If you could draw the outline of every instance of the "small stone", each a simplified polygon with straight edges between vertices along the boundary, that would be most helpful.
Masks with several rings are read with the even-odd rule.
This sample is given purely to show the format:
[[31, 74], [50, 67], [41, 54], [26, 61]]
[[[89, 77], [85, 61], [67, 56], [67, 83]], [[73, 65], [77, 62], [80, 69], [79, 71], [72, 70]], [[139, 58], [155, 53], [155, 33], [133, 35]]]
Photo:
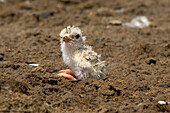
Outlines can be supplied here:
[[31, 66], [39, 66], [39, 64], [28, 64]]
[[111, 16], [115, 13], [114, 12], [111, 8], [101, 7], [103, 8], [99, 8], [96, 13], [97, 16], [108, 16], [106, 17]]
[[116, 26], [122, 25], [122, 22], [119, 20], [113, 20], [108, 23], [112, 25], [118, 25]]
[[166, 102], [164, 101], [158, 101], [159, 104], [166, 104]]
[[49, 108], [51, 106], [47, 103], [44, 103], [45, 107]]
[[147, 64], [151, 65], [152, 64], [156, 64], [156, 62], [157, 62], [155, 58], [148, 58], [146, 61]]
[[44, 18], [46, 18], [52, 15], [48, 12], [45, 12], [40, 15]]

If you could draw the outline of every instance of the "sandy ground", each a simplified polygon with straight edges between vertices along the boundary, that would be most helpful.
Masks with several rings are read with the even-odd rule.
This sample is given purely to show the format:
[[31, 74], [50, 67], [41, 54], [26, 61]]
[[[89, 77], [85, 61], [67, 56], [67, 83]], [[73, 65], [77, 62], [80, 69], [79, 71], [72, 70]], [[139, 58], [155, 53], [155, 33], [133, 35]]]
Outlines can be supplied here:
[[[170, 87], [170, 4], [170, 0], [85, 0], [29, 0], [7, 0], [4, 2], [0, 0], [0, 112], [45, 112], [78, 113], [82, 112], [91, 113], [97, 113], [130, 112], [170, 112]], [[88, 79], [82, 80], [72, 81], [56, 76], [59, 70], [68, 68], [63, 62], [60, 51], [59, 32], [68, 25], [75, 25], [80, 27], [87, 38], [87, 44], [92, 45], [94, 50], [102, 55], [102, 60], [106, 61], [107, 78], [103, 80]], [[124, 23], [138, 16], [146, 16], [152, 22], [151, 26], [142, 29], [110, 24], [114, 20], [118, 20]], [[157, 104], [161, 100], [167, 102], [167, 104]], [[28, 64], [41, 64], [36, 67]]]

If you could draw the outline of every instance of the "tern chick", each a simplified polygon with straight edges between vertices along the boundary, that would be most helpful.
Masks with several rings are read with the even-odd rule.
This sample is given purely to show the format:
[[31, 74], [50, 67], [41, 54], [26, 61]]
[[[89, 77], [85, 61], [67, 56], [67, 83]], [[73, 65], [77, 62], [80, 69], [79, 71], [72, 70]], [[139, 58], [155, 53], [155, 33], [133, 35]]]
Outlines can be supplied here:
[[100, 55], [93, 51], [91, 46], [86, 45], [85, 42], [86, 39], [83, 35], [82, 37], [82, 32], [78, 27], [74, 26], [67, 26], [67, 27], [63, 29], [60, 33], [61, 40], [60, 38], [62, 56], [65, 64], [69, 66], [70, 69], [65, 70], [61, 70], [58, 76], [62, 76], [69, 79], [74, 80], [78, 79], [91, 78], [100, 79], [104, 79], [106, 75], [105, 74], [105, 62], [100, 60]]

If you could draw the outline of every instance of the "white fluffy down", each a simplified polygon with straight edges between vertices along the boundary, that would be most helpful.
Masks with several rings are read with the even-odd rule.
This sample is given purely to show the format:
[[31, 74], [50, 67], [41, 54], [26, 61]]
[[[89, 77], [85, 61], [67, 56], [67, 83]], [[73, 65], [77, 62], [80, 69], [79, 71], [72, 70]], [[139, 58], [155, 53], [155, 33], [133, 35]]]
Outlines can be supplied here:
[[101, 61], [100, 59], [100, 55], [99, 55], [95, 52], [92, 50], [91, 46], [85, 45], [84, 43], [85, 39], [83, 39], [83, 37], [81, 33], [81, 31], [78, 27], [72, 26], [73, 27], [68, 26], [68, 27], [63, 29], [60, 34], [61, 37], [67, 36], [69, 37], [75, 34], [79, 34], [82, 39], [82, 41], [80, 38], [78, 43], [74, 43], [75, 40], [71, 40], [73, 41], [68, 43], [66, 42], [64, 42], [61, 38], [61, 50], [63, 58], [64, 61], [66, 65], [68, 65], [75, 74], [78, 79], [87, 78], [104, 79], [105, 77], [105, 66], [104, 61]]

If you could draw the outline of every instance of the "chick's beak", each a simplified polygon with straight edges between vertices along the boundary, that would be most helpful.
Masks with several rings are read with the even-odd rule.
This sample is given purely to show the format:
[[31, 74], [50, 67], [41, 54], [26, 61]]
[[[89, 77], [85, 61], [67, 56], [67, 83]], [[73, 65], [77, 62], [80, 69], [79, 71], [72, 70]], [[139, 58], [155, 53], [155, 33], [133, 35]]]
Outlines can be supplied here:
[[66, 42], [71, 42], [69, 41], [73, 40], [68, 37], [64, 37], [63, 41]]

